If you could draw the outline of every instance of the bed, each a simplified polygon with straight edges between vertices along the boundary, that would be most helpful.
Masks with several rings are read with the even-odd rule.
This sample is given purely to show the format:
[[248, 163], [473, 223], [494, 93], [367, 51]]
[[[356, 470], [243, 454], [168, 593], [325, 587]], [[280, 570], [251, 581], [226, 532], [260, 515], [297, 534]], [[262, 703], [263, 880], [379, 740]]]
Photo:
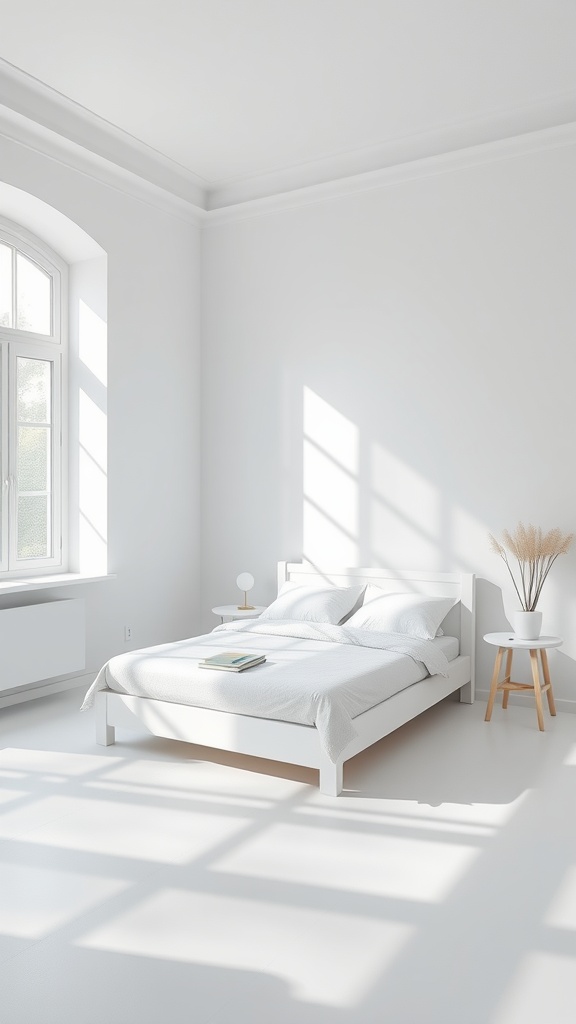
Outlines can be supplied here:
[[[114, 657], [104, 666], [88, 692], [83, 708], [95, 707], [97, 743], [107, 746], [115, 742], [115, 728], [146, 728], [152, 735], [318, 769], [320, 792], [335, 797], [342, 792], [344, 763], [452, 693], [465, 703], [474, 702], [474, 576], [470, 574], [392, 571], [356, 568], [321, 570], [310, 564], [281, 562], [278, 566], [278, 595], [288, 589], [310, 596], [323, 587], [334, 588], [334, 594], [361, 594], [344, 624], [266, 618], [227, 623], [204, 636]], [[388, 595], [422, 595], [423, 602], [444, 598], [449, 609], [435, 638], [424, 641], [396, 633], [383, 633], [353, 626], [359, 613], [362, 626], [363, 595], [369, 592]], [[197, 670], [199, 659], [230, 648], [266, 654], [266, 662], [240, 674]]]

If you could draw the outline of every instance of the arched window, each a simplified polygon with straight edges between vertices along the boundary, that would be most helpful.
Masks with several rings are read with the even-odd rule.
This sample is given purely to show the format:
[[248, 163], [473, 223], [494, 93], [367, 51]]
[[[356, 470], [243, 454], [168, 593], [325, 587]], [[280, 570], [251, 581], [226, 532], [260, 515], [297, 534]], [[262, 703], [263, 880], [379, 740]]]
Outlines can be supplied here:
[[67, 307], [67, 268], [63, 261], [41, 241], [10, 222], [0, 220], [0, 407], [1, 417], [0, 450], [2, 489], [0, 511], [0, 573], [6, 577], [51, 572], [64, 565], [63, 511], [65, 507], [66, 427], [66, 368], [67, 335], [64, 311]]

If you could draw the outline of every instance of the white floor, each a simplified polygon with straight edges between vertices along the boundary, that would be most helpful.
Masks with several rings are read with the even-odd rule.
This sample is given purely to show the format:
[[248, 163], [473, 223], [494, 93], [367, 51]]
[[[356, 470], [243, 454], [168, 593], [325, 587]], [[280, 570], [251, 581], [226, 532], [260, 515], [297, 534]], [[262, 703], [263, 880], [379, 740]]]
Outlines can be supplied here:
[[348, 764], [342, 798], [320, 797], [311, 771], [229, 756], [227, 765], [198, 759], [206, 750], [123, 733], [115, 747], [96, 747], [91, 714], [78, 714], [79, 691], [0, 710], [0, 1019], [5, 1024], [443, 1024], [570, 1024], [576, 1019], [576, 715], [546, 716], [546, 733], [539, 734], [531, 707], [496, 708], [490, 725], [483, 721], [485, 705], [442, 704]]

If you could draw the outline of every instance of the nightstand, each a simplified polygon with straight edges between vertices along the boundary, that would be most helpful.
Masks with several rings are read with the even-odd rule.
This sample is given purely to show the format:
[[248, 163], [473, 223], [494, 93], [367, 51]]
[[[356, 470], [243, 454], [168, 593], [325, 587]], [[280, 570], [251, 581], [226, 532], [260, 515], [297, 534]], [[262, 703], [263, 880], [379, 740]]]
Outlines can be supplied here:
[[[562, 638], [555, 636], [543, 636], [532, 640], [517, 639], [512, 632], [497, 632], [484, 635], [484, 641], [499, 648], [496, 655], [485, 721], [490, 720], [497, 691], [502, 691], [502, 707], [506, 710], [510, 691], [523, 692], [534, 692], [539, 730], [544, 731], [542, 700], [542, 693], [546, 692], [550, 715], [555, 716], [556, 712], [547, 659], [547, 649], [560, 647], [563, 642]], [[513, 654], [515, 650], [529, 650], [533, 680], [531, 684], [512, 681], [511, 676]], [[502, 660], [506, 651], [505, 675], [503, 680], [499, 682]], [[544, 681], [543, 686], [540, 676], [538, 654], [541, 662]]]
[[233, 619], [256, 618], [265, 610], [265, 606], [256, 606], [251, 609], [242, 609], [235, 605], [234, 604], [218, 606], [212, 608], [213, 614], [218, 615], [223, 623], [225, 618]]

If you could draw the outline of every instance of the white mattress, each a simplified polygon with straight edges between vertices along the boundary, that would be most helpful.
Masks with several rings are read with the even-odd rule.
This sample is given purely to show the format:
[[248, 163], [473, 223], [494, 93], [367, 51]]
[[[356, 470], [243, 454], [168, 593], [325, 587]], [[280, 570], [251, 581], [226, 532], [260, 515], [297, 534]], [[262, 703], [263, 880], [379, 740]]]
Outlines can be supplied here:
[[434, 646], [443, 652], [449, 662], [453, 660], [459, 655], [459, 642], [456, 637], [446, 636], [442, 636], [440, 637], [436, 637], [433, 642]]
[[[458, 655], [458, 640], [444, 636], [428, 642], [397, 634], [381, 634], [361, 629], [303, 622], [248, 620], [226, 623], [204, 636], [117, 656], [104, 665], [83, 701], [83, 711], [92, 705], [96, 691], [107, 688], [117, 692], [246, 715], [316, 726], [326, 753], [335, 763], [355, 734], [353, 718], [430, 674], [448, 675], [450, 660]], [[220, 651], [232, 649], [266, 654], [266, 662], [243, 673], [198, 669], [198, 660]]]

